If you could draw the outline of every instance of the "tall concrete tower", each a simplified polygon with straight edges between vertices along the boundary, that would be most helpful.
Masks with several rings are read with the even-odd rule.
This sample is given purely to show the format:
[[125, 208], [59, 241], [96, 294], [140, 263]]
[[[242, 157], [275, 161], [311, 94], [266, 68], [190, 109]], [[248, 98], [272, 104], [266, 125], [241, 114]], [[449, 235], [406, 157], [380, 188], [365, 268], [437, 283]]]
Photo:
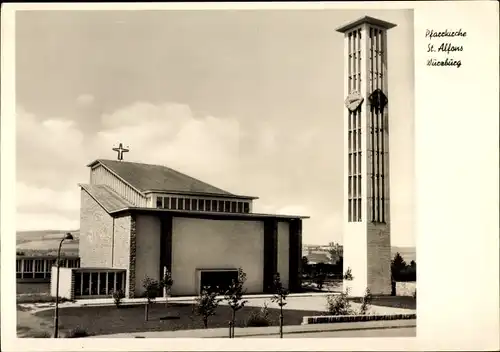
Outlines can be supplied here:
[[350, 267], [353, 280], [344, 280], [344, 287], [349, 287], [351, 296], [362, 296], [367, 288], [374, 294], [391, 294], [391, 268], [390, 211], [389, 146], [387, 58], [387, 30], [396, 25], [371, 17], [363, 17], [336, 30], [344, 35], [344, 89], [346, 97], [344, 112], [344, 150], [346, 154], [344, 160], [344, 273]]

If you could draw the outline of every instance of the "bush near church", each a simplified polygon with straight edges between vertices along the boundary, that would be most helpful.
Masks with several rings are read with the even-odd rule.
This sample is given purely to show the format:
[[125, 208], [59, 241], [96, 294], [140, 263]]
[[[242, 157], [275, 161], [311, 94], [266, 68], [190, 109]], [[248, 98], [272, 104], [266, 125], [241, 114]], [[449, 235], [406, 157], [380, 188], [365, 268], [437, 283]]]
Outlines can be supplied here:
[[249, 327], [266, 327], [271, 326], [272, 322], [271, 317], [270, 319], [267, 303], [264, 303], [264, 306], [259, 310], [261, 311], [256, 311], [252, 312], [252, 313], [246, 322], [246, 326]]

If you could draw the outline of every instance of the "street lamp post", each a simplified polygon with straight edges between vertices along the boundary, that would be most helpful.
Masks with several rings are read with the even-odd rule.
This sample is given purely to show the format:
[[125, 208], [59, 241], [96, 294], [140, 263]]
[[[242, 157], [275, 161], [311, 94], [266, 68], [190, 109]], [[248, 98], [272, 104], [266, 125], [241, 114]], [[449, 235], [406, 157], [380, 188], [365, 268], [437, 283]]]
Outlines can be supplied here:
[[71, 233], [67, 233], [61, 240], [59, 245], [57, 257], [57, 268], [56, 289], [56, 298], [55, 307], [54, 328], [54, 338], [58, 338], [58, 322], [59, 318], [58, 316], [59, 294], [59, 283], [60, 261], [60, 255], [62, 244], [64, 240], [73, 240], [73, 235], [72, 237]]

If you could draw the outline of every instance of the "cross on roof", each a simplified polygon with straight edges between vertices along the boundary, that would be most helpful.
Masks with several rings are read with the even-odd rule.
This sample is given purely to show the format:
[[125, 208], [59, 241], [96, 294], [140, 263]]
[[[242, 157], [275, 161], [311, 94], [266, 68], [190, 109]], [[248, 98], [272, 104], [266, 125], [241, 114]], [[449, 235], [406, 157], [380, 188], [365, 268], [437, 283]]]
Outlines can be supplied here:
[[129, 149], [123, 148], [122, 143], [119, 143], [119, 147], [116, 148], [116, 147], [111, 150], [118, 152], [118, 160], [121, 161], [123, 160], [123, 153], [128, 152], [129, 152]]

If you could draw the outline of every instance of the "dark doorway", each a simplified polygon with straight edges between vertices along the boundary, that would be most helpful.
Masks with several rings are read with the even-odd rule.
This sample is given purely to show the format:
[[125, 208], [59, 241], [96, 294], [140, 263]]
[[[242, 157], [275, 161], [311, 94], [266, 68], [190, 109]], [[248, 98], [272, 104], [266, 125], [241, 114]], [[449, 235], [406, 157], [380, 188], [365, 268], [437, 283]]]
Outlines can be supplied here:
[[200, 292], [203, 287], [209, 287], [209, 292], [217, 291], [222, 294], [225, 293], [229, 286], [233, 280], [237, 280], [238, 276], [237, 270], [224, 270], [218, 271], [214, 270], [212, 271], [201, 271], [200, 288]]

